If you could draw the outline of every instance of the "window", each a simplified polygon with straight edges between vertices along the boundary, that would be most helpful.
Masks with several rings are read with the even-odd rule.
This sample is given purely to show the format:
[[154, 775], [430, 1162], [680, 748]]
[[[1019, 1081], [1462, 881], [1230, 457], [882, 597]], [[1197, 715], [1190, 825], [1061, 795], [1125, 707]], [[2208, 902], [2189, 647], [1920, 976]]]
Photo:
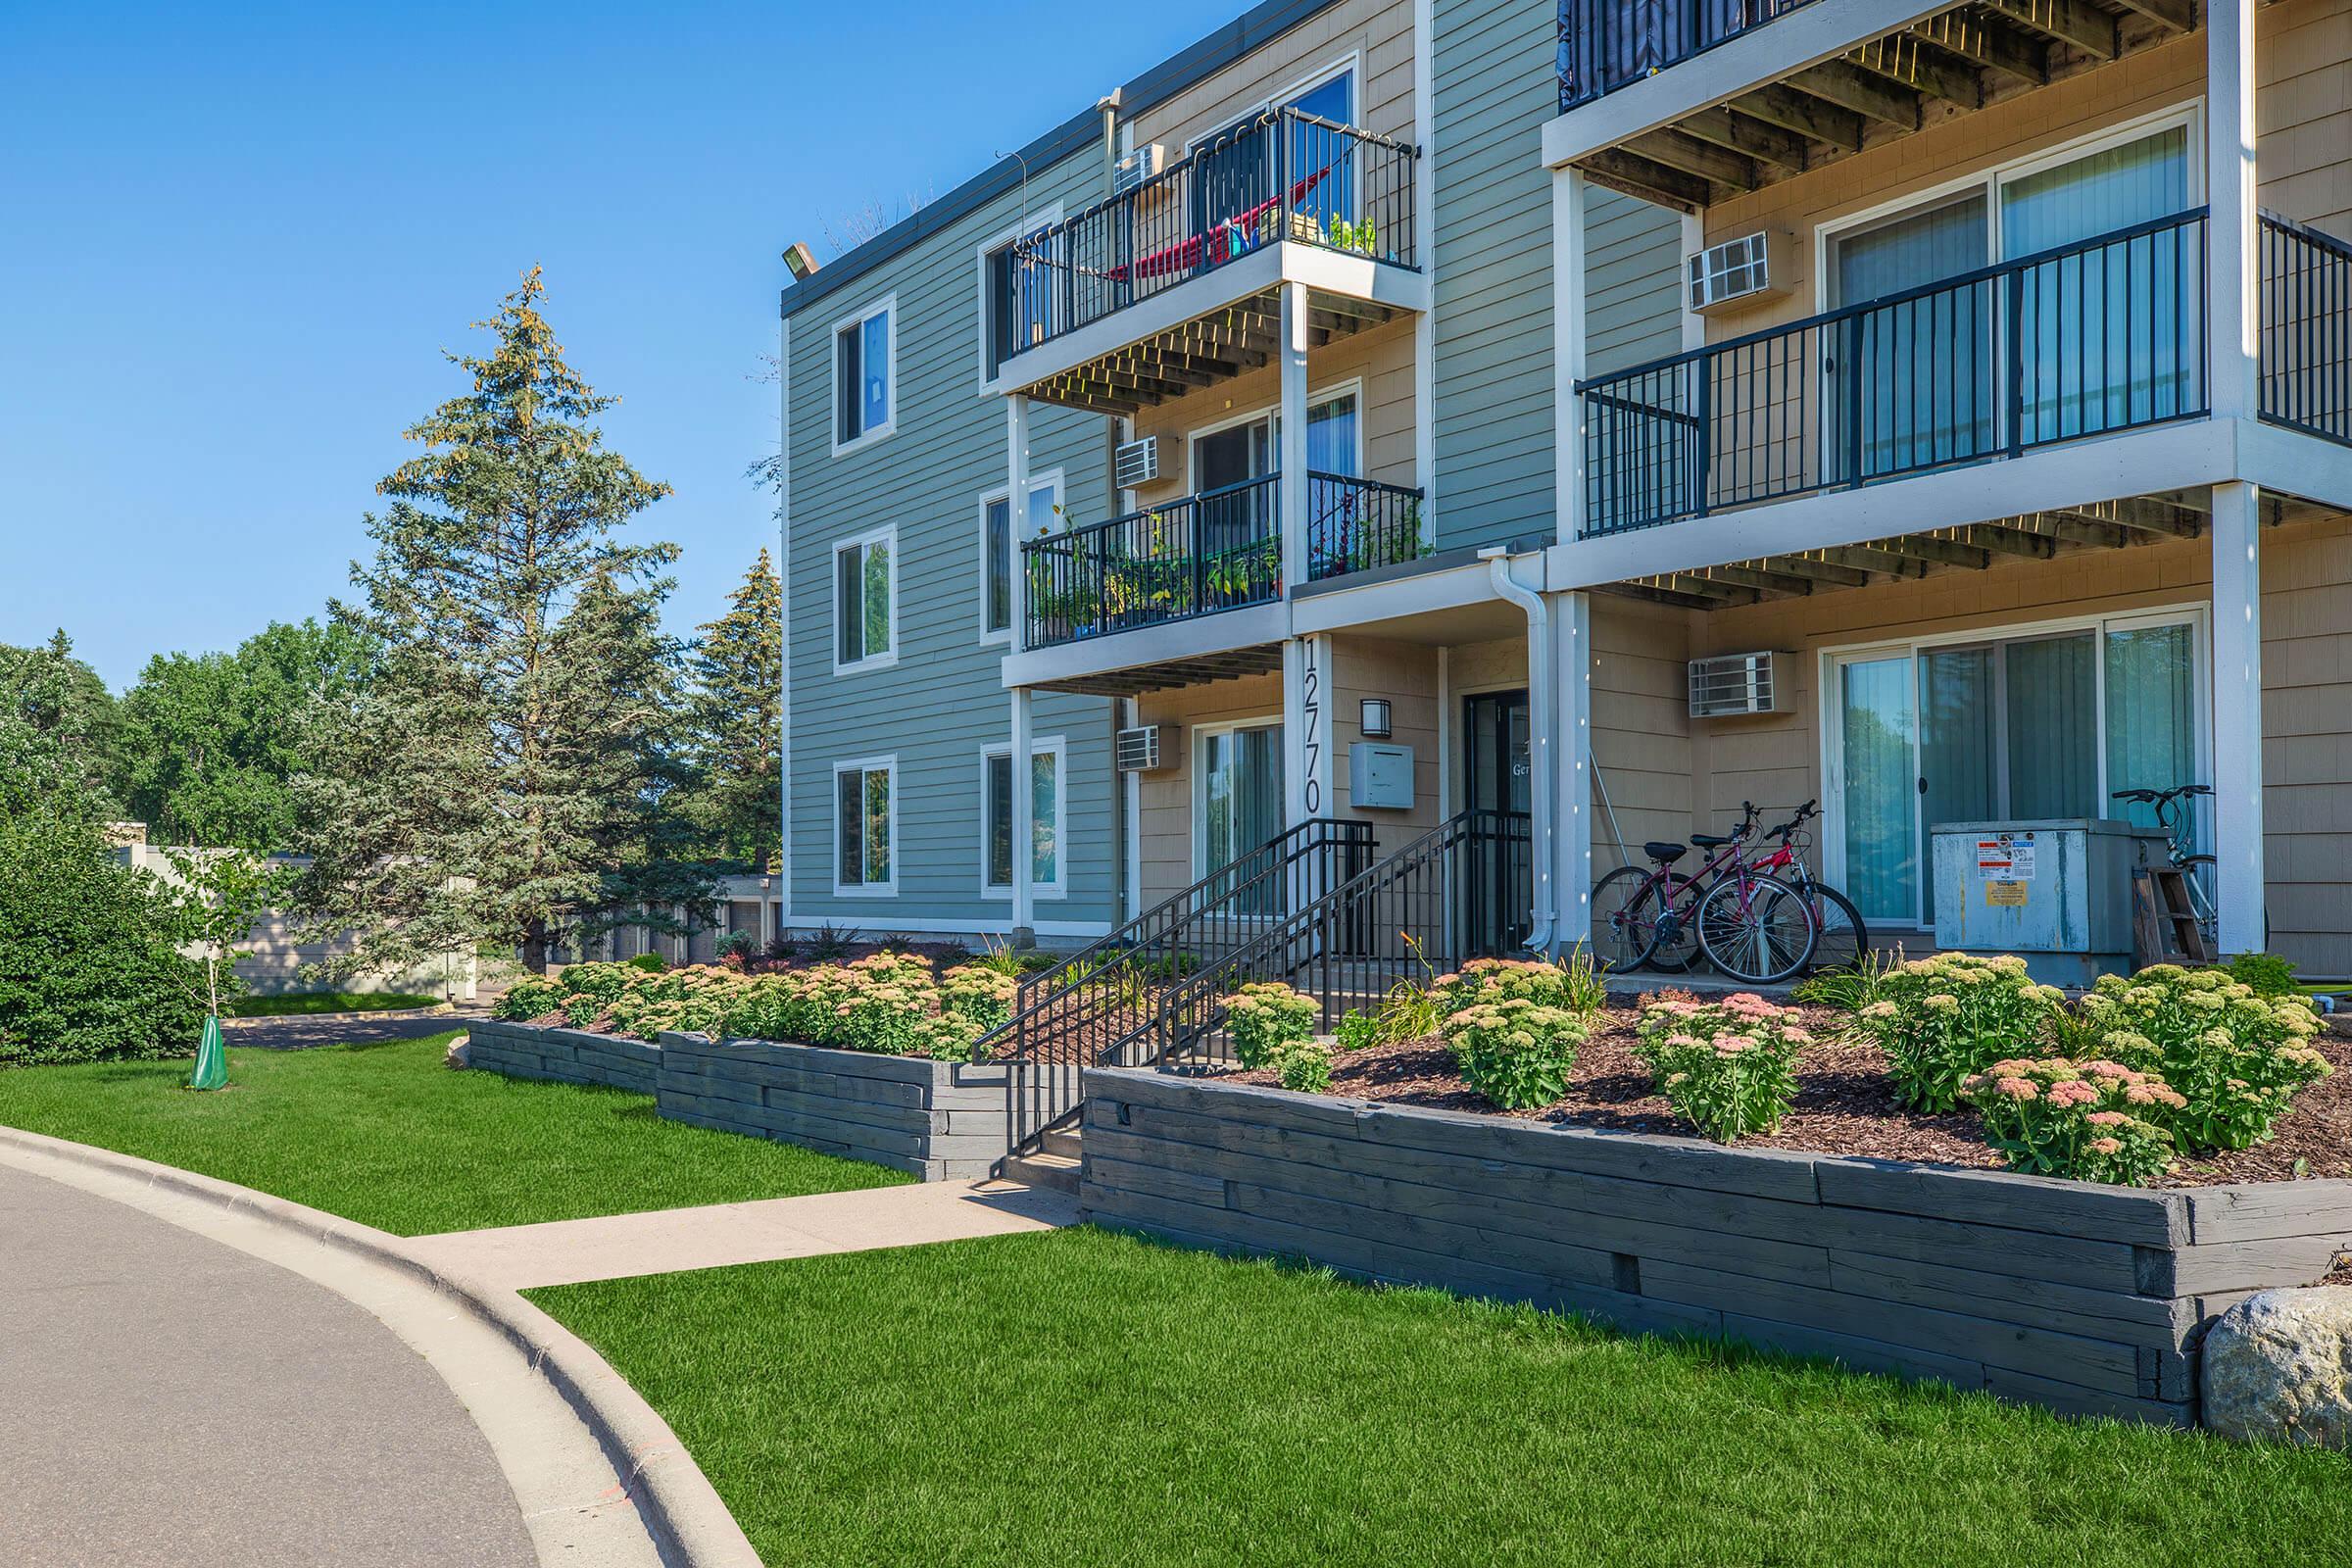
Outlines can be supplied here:
[[[982, 640], [1002, 638], [1009, 632], [1011, 612], [1011, 574], [1016, 543], [1007, 492], [1000, 491], [983, 498], [980, 524]], [[1027, 516], [1020, 539], [1032, 539], [1054, 531], [1062, 497], [1062, 476], [1059, 469], [1033, 478]]]
[[[1015, 226], [980, 249], [980, 356], [982, 390], [993, 388], [1004, 361], [1044, 340], [1053, 331], [1052, 285], [1054, 270], [1050, 256], [1038, 242], [1060, 221], [1061, 210], [1057, 205], [1032, 218], [1025, 231]], [[1035, 247], [1029, 256], [1015, 254], [1022, 243]]]
[[836, 672], [882, 666], [895, 662], [896, 559], [894, 534], [887, 530], [835, 546], [835, 570]]
[[895, 896], [895, 758], [835, 764], [835, 892], [842, 896]]
[[834, 331], [834, 377], [835, 422], [832, 445], [836, 454], [889, 433], [895, 423], [895, 297], [878, 303], [861, 315], [836, 324]]
[[[1060, 896], [1064, 889], [1060, 829], [1064, 801], [1065, 744], [1059, 736], [1033, 741], [1029, 780], [1032, 822], [1030, 860], [1033, 890], [1041, 896]], [[1013, 790], [1015, 786], [1010, 747], [999, 745], [983, 752], [984, 892], [997, 894], [1009, 893], [1013, 878]]]

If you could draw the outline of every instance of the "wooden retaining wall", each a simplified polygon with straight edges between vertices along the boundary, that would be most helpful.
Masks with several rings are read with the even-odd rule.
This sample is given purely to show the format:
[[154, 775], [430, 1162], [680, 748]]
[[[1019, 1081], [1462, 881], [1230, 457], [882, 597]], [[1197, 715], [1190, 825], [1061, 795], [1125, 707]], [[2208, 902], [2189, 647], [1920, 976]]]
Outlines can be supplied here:
[[2197, 1341], [2228, 1303], [2258, 1289], [2311, 1283], [2352, 1245], [2352, 1181], [2312, 1181], [2140, 1192], [2011, 1175], [1803, 1153], [1725, 1150], [1712, 1144], [1304, 1095], [1134, 1070], [1088, 1071], [1080, 1198], [1088, 1219], [1219, 1250], [1306, 1257], [1353, 1276], [1537, 1302], [1642, 1330], [1722, 1336], [1876, 1371], [1941, 1380], [2073, 1412], [2191, 1425], [2197, 1417]]
[[608, 1085], [647, 1094], [655, 1093], [660, 1048], [649, 1043], [573, 1029], [485, 1019], [469, 1025], [467, 1055], [468, 1065], [514, 1077]]
[[974, 1065], [750, 1040], [710, 1040], [701, 1035], [663, 1033], [657, 1089], [657, 1108], [664, 1117], [727, 1131], [774, 1139], [906, 1170], [929, 1180], [983, 1177], [1006, 1150], [1004, 1067], [997, 1063]]

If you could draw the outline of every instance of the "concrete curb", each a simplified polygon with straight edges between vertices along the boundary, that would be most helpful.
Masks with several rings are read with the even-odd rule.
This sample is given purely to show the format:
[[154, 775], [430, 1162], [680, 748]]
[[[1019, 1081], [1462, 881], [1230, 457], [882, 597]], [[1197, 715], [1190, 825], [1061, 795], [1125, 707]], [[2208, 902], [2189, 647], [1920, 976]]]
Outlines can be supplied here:
[[227, 1032], [233, 1035], [239, 1027], [290, 1022], [313, 1022], [329, 1024], [383, 1020], [408, 1020], [441, 1016], [461, 1016], [457, 1004], [445, 1003], [428, 1007], [368, 1009], [334, 1012], [233, 1015], [222, 1020]]
[[211, 1177], [98, 1148], [0, 1125], [0, 1144], [81, 1164], [240, 1212], [405, 1272], [460, 1306], [507, 1340], [579, 1416], [628, 1489], [661, 1557], [674, 1568], [761, 1568], [761, 1560], [718, 1495], [665, 1421], [589, 1345], [517, 1295], [434, 1267], [410, 1252], [401, 1238], [312, 1208]]

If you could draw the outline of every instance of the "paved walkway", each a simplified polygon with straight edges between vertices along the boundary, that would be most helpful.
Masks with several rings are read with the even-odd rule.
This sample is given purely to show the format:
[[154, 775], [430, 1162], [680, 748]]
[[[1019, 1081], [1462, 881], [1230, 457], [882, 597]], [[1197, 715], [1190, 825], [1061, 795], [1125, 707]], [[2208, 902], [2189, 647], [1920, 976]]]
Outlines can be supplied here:
[[410, 1250], [435, 1266], [478, 1283], [513, 1290], [1041, 1230], [1076, 1221], [1076, 1200], [1059, 1193], [1004, 1183], [935, 1182], [870, 1190], [657, 1211], [445, 1234], [413, 1239]]
[[352, 1562], [377, 1568], [520, 1568], [540, 1561], [512, 1489], [482, 1433], [443, 1378], [366, 1309], [280, 1267], [139, 1210], [23, 1170], [0, 1167], [0, 1561], [63, 1568], [274, 1568]]
[[357, 1014], [264, 1017], [225, 1020], [225, 1043], [234, 1048], [297, 1050], [343, 1044], [368, 1044], [423, 1038], [466, 1029], [471, 1021], [488, 1015], [480, 1004], [461, 1004], [455, 1012], [402, 1017]]

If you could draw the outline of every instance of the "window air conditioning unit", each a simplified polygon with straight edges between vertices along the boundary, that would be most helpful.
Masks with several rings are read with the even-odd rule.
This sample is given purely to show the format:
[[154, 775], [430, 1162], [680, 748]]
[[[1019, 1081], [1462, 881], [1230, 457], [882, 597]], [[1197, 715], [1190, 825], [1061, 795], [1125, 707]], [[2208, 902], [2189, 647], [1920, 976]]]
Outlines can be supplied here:
[[1161, 737], [1163, 725], [1147, 725], [1118, 729], [1115, 746], [1116, 768], [1123, 772], [1145, 772], [1158, 770], [1164, 766]]
[[1743, 309], [1789, 291], [1792, 284], [1793, 237], [1786, 231], [1757, 231], [1694, 253], [1687, 259], [1688, 300], [1692, 312], [1705, 313]]
[[1769, 651], [1712, 657], [1689, 661], [1689, 716], [1702, 718], [1753, 715], [1782, 710], [1779, 657]]
[[1164, 147], [1157, 143], [1149, 143], [1135, 148], [1114, 165], [1113, 195], [1125, 194], [1157, 175], [1164, 167]]
[[1155, 481], [1159, 475], [1157, 436], [1148, 436], [1117, 445], [1114, 452], [1114, 471], [1115, 487], [1122, 489], [1135, 488]]

